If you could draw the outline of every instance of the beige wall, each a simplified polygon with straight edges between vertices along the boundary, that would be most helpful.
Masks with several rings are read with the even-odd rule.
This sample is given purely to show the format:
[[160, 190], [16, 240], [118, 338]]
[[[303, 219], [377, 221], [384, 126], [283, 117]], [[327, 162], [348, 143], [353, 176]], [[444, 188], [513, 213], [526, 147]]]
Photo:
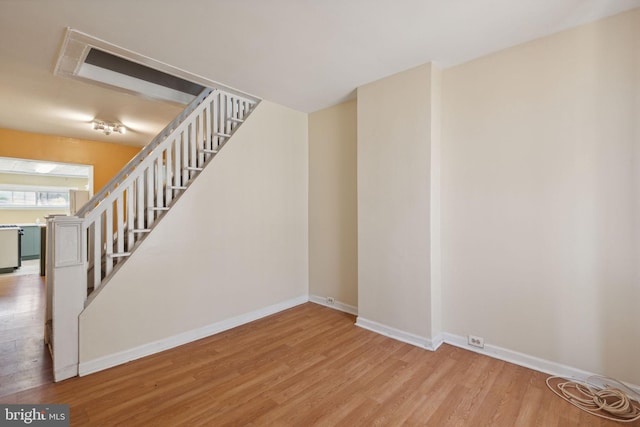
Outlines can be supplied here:
[[358, 320], [365, 319], [423, 338], [431, 338], [430, 281], [430, 170], [431, 65], [423, 65], [358, 88], [358, 143], [357, 150], [358, 203]]
[[[423, 337], [434, 337], [440, 330], [462, 336], [472, 334], [484, 337], [488, 344], [640, 384], [636, 361], [640, 359], [640, 214], [640, 58], [640, 10], [522, 45], [443, 71], [442, 76], [428, 64], [359, 88], [357, 101], [311, 114], [307, 128], [306, 115], [264, 102], [217, 160], [181, 199], [182, 208], [173, 210], [81, 317], [81, 361], [87, 361], [196, 328], [300, 295], [326, 293], [349, 304], [355, 296], [348, 278], [355, 274], [328, 251], [352, 245], [353, 230], [348, 227], [353, 201], [345, 194], [330, 194], [339, 187], [336, 176], [349, 177], [349, 135], [353, 135], [353, 108], [357, 109], [357, 248], [359, 316]], [[320, 234], [336, 224], [346, 225], [338, 234]], [[192, 289], [175, 285], [186, 281], [197, 284]], [[440, 98], [442, 110], [442, 134], [440, 139]]]
[[[637, 141], [633, 144], [634, 156], [634, 173], [633, 182], [640, 183], [640, 155], [640, 122], [637, 118], [640, 114], [640, 84], [635, 84], [635, 101], [633, 109], [636, 115], [635, 126], [636, 124], [634, 140]], [[633, 231], [635, 231], [635, 251], [633, 261], [636, 267], [636, 273], [634, 283], [636, 284], [635, 291], [631, 293], [630, 298], [635, 301], [640, 301], [640, 214], [635, 214], [635, 227]], [[640, 54], [636, 53], [640, 50], [640, 37], [636, 37], [635, 53], [635, 66], [634, 64], [636, 82], [640, 82]], [[640, 185], [636, 184], [633, 198], [635, 201], [634, 212], [640, 213]], [[637, 12], [636, 13], [636, 19], [640, 19]]]
[[487, 343], [590, 371], [640, 384], [640, 347], [639, 216], [638, 171], [639, 129], [640, 9], [608, 19], [519, 46], [444, 71], [443, 86], [442, 223], [444, 313], [444, 330], [459, 335], [475, 334], [484, 337]]
[[[88, 183], [88, 179], [84, 178], [56, 177], [57, 176], [17, 174], [0, 173], [0, 184], [23, 185], [27, 185], [49, 187], [60, 187], [78, 189], [84, 190]], [[0, 224], [22, 224], [35, 223], [38, 218], [44, 223], [45, 216], [53, 214], [68, 214], [68, 209], [54, 209], [50, 208], [44, 209], [12, 209], [0, 208]]]
[[81, 190], [85, 190], [88, 183], [88, 178], [81, 178], [65, 177], [46, 175], [34, 175], [10, 173], [0, 173], [0, 184], [20, 185], [24, 185], [48, 187], [60, 187], [77, 189]]
[[430, 184], [429, 192], [430, 204], [430, 294], [431, 338], [438, 340], [443, 332], [442, 317], [442, 310], [441, 231], [441, 163], [442, 141], [442, 70], [432, 64], [430, 68]]
[[112, 280], [104, 288], [80, 316], [80, 361], [85, 362], [183, 333], [308, 294], [308, 170], [307, 115], [263, 101], [213, 162], [192, 185]]
[[44, 224], [46, 216], [59, 214], [68, 216], [69, 212], [68, 208], [58, 209], [49, 208], [45, 209], [0, 209], [0, 224], [20, 224], [18, 225], [35, 224], [38, 218]]
[[334, 297], [336, 301], [357, 307], [357, 190], [356, 186], [357, 104], [354, 100], [313, 113], [309, 117], [309, 294], [325, 298]]

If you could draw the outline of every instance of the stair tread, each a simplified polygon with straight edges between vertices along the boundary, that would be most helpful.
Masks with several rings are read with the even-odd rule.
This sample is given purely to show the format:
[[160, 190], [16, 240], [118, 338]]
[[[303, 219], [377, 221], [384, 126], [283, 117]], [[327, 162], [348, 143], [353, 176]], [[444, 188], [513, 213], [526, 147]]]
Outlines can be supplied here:
[[117, 253], [107, 254], [107, 255], [113, 258], [116, 257], [127, 257], [131, 255], [133, 253], [131, 252], [119, 252], [121, 253]]

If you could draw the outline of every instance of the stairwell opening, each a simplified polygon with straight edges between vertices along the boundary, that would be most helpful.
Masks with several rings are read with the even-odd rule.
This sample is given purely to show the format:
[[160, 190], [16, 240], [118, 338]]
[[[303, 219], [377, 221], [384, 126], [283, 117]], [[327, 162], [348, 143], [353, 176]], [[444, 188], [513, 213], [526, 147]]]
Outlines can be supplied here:
[[194, 82], [197, 77], [171, 66], [116, 46], [72, 29], [67, 29], [54, 71], [55, 75], [84, 80], [90, 83], [101, 85], [152, 99], [187, 105], [192, 102], [208, 85]]

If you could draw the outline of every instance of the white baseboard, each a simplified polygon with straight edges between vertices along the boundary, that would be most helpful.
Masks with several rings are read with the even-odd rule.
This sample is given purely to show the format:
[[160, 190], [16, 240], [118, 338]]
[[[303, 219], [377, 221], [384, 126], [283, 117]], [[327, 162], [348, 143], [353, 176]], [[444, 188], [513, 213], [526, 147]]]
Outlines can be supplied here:
[[431, 339], [433, 349], [431, 350], [436, 351], [444, 342], [444, 334], [442, 333], [438, 333], [436, 336]]
[[[203, 327], [117, 353], [80, 363], [78, 367], [78, 375], [83, 376], [100, 371], [216, 334], [299, 305], [308, 301], [352, 314], [357, 315], [357, 308], [337, 301], [332, 305], [326, 303], [326, 299], [315, 295], [304, 295]], [[358, 317], [355, 325], [371, 331], [433, 352], [444, 343], [551, 375], [555, 375], [570, 379], [586, 380], [588, 377], [596, 374], [501, 347], [487, 344], [482, 349], [468, 345], [467, 338], [449, 333], [438, 334], [434, 338], [429, 339], [363, 318]], [[56, 382], [76, 375], [76, 365], [61, 369], [55, 373]], [[624, 383], [636, 392], [640, 394], [640, 385]]]
[[[479, 348], [469, 345], [466, 337], [447, 333], [443, 334], [444, 342], [451, 345], [521, 366], [547, 374], [561, 377], [569, 379], [575, 379], [585, 381], [589, 377], [597, 374], [575, 368], [555, 362], [550, 361], [490, 344], [485, 344], [484, 348]], [[640, 392], [640, 386], [632, 384], [624, 383], [639, 394]]]
[[325, 297], [321, 297], [316, 295], [309, 295], [309, 301], [317, 304], [348, 313], [357, 316], [358, 312], [357, 307], [335, 300], [333, 304], [328, 303]]
[[79, 376], [87, 375], [166, 350], [216, 334], [259, 319], [293, 307], [308, 302], [308, 295], [304, 295], [247, 313], [190, 331], [185, 332], [163, 339], [149, 343], [127, 350], [80, 363], [78, 367], [78, 371]]
[[[485, 344], [484, 348], [479, 348], [469, 345], [466, 337], [445, 333], [439, 334], [430, 339], [413, 334], [366, 319], [358, 317], [355, 325], [402, 342], [433, 351], [437, 350], [440, 345], [444, 343], [491, 357], [551, 375], [559, 376], [564, 378], [584, 381], [589, 377], [597, 374], [515, 351], [489, 344]], [[631, 389], [640, 394], [640, 386], [633, 384], [625, 383]]]
[[355, 325], [363, 328], [397, 340], [403, 342], [425, 349], [433, 351], [442, 344], [441, 336], [439, 341], [419, 336], [415, 334], [407, 332], [373, 321], [358, 316], [358, 317]]

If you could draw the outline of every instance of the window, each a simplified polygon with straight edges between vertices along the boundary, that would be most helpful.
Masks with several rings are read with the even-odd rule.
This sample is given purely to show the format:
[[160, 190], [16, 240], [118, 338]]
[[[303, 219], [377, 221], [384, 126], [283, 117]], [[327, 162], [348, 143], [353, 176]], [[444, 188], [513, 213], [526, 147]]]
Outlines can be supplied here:
[[20, 189], [0, 188], [0, 208], [69, 208], [69, 192], [65, 189]]

